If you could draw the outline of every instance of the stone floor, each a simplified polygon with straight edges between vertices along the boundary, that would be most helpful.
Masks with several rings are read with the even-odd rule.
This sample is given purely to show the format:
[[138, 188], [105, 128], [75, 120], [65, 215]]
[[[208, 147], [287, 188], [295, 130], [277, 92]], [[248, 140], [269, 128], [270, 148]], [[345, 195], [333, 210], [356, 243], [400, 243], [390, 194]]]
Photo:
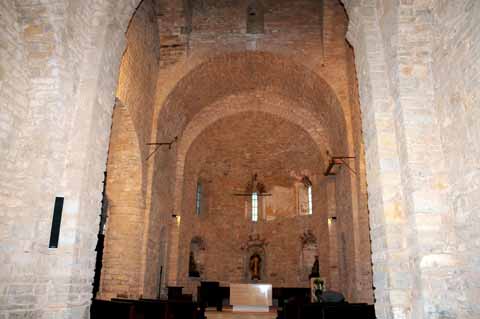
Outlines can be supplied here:
[[267, 313], [235, 313], [230, 310], [227, 309], [221, 312], [213, 311], [207, 311], [205, 315], [206, 315], [207, 319], [274, 319], [278, 316], [277, 315], [276, 311], [271, 312]]

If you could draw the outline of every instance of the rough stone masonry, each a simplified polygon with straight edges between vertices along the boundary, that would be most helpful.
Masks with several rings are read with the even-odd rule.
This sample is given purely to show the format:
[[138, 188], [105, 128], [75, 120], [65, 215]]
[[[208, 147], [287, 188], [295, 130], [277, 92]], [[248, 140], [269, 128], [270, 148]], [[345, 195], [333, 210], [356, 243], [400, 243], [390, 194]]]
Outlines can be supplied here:
[[[300, 271], [293, 266], [301, 257], [300, 238], [307, 229], [316, 235], [318, 252], [328, 281], [352, 301], [374, 302], [378, 319], [480, 318], [479, 206], [480, 104], [480, 2], [476, 0], [345, 0], [249, 1], [91, 0], [21, 1], [5, 0], [0, 5], [0, 318], [89, 318], [104, 171], [107, 175], [108, 217], [102, 282], [98, 298], [156, 296], [161, 285], [184, 284], [191, 290], [198, 283], [186, 276], [190, 243], [195, 236], [205, 236], [207, 276], [223, 281], [232, 281], [221, 269], [209, 266], [209, 258], [241, 260], [238, 252], [229, 253], [208, 231], [239, 235], [230, 241], [235, 250], [244, 242], [248, 224], [248, 203], [229, 200], [223, 194], [246, 181], [234, 152], [253, 147], [246, 169], [266, 171], [266, 186], [291, 188], [296, 174], [310, 175], [314, 185], [314, 216], [296, 216], [294, 207], [280, 220], [257, 225], [268, 242], [267, 251], [276, 258], [284, 253], [289, 262], [268, 274], [281, 285], [302, 285]], [[334, 155], [356, 155], [351, 164], [357, 175], [344, 168], [333, 178], [323, 178], [322, 171], [328, 163], [327, 151]], [[58, 196], [65, 198], [58, 249], [48, 249], [54, 199]], [[193, 201], [198, 176], [207, 181], [210, 198], [202, 221], [195, 221]], [[177, 135], [177, 142], [147, 158], [153, 149], [145, 144], [153, 141], [170, 142]], [[251, 145], [253, 138], [277, 129], [276, 137], [267, 134], [260, 144]], [[239, 278], [238, 262], [227, 268]], [[327, 217], [337, 216], [334, 226], [327, 225]], [[295, 226], [279, 235], [284, 223]], [[287, 169], [293, 172], [290, 179], [281, 179]], [[254, 8], [259, 19], [247, 18]], [[245, 133], [245, 138], [235, 135], [232, 129]], [[214, 148], [229, 142], [233, 148]], [[302, 140], [293, 148], [289, 139]]]

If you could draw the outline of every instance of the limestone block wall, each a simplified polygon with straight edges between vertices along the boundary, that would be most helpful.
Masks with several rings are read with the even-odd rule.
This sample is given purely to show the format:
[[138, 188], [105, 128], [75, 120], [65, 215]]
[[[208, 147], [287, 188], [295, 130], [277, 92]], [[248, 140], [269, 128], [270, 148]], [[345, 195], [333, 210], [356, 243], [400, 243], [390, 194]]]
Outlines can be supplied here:
[[142, 184], [143, 168], [138, 138], [134, 123], [126, 106], [117, 103], [114, 111], [107, 166], [106, 191], [107, 221], [105, 228], [105, 239], [102, 266], [100, 291], [97, 297], [107, 299], [118, 296], [133, 297], [137, 296], [141, 288], [141, 269], [145, 207], [145, 191]]
[[457, 305], [459, 315], [465, 318], [473, 318], [480, 315], [480, 308], [476, 301], [480, 296], [478, 281], [480, 277], [478, 258], [480, 245], [478, 230], [480, 226], [478, 201], [479, 195], [479, 176], [478, 157], [480, 153], [479, 142], [480, 127], [478, 121], [480, 113], [480, 98], [479, 94], [480, 80], [479, 74], [480, 66], [480, 26], [478, 22], [480, 15], [480, 4], [475, 1], [458, 1], [454, 2], [434, 2], [431, 7], [432, 15], [432, 35], [434, 40], [432, 48], [432, 65], [434, 111], [437, 117], [436, 125], [438, 125], [440, 132], [441, 147], [444, 154], [449, 188], [446, 189], [446, 197], [452, 214], [448, 220], [456, 237], [455, 248], [458, 257], [454, 264], [458, 278], [448, 285], [457, 291], [453, 298], [465, 300]]
[[[37, 301], [35, 294], [36, 287], [27, 279], [35, 276], [28, 266], [34, 257], [22, 251], [24, 245], [28, 252], [32, 246], [32, 233], [36, 225], [28, 221], [31, 219], [28, 208], [28, 204], [23, 202], [28, 193], [27, 187], [22, 187], [28, 180], [26, 172], [21, 173], [23, 164], [19, 159], [22, 152], [22, 147], [25, 143], [22, 139], [21, 128], [30, 117], [28, 97], [29, 90], [28, 73], [20, 15], [14, 1], [0, 3], [1, 20], [0, 28], [0, 87], [0, 160], [2, 168], [0, 172], [0, 212], [0, 242], [0, 262], [2, 271], [0, 275], [0, 313], [8, 313], [9, 307], [19, 308], [21, 304], [31, 305]], [[19, 270], [17, 266], [19, 260], [23, 260], [24, 266]]]
[[357, 160], [349, 162], [356, 173], [356, 178], [354, 179], [357, 199], [354, 204], [358, 205], [354, 209], [357, 228], [356, 235], [359, 236], [355, 239], [359, 244], [356, 248], [356, 264], [360, 266], [356, 268], [356, 277], [362, 279], [356, 281], [356, 292], [361, 295], [362, 300], [369, 303], [373, 303], [373, 295], [369, 292], [373, 284], [372, 277], [371, 256], [372, 252], [371, 248], [369, 215], [367, 187], [365, 157], [365, 149], [362, 134], [362, 115], [360, 109], [359, 93], [357, 77], [355, 69], [354, 57], [352, 53], [349, 63], [347, 64], [348, 68], [350, 85], [350, 102], [352, 105], [352, 130], [357, 133], [353, 134], [353, 144], [356, 146], [353, 152]]
[[[106, 195], [108, 204], [104, 254], [99, 297], [105, 299], [120, 296], [135, 298], [141, 295], [155, 297], [157, 292], [154, 287], [159, 275], [158, 271], [145, 272], [145, 263], [149, 264], [149, 269], [159, 269], [160, 239], [160, 227], [158, 223], [158, 210], [149, 210], [146, 202], [148, 186], [149, 164], [147, 158], [152, 149], [145, 144], [151, 142], [151, 131], [154, 108], [154, 101], [160, 54], [160, 41], [153, 1], [143, 1], [133, 16], [126, 34], [127, 46], [122, 58], [116, 95], [118, 101], [114, 112], [107, 168]], [[149, 239], [149, 216], [153, 216], [154, 233]], [[148, 292], [144, 294], [144, 282], [152, 286]]]
[[[60, 71], [65, 66], [62, 51], [66, 46], [63, 36], [56, 29], [63, 24], [64, 7], [60, 5], [53, 11], [40, 4], [35, 4], [27, 1], [20, 4], [9, 1], [2, 4], [2, 23], [7, 23], [2, 29], [2, 111], [4, 139], [2, 139], [2, 163], [6, 163], [2, 171], [2, 208], [2, 244], [5, 261], [2, 273], [2, 313], [12, 313], [12, 315], [41, 316], [51, 304], [63, 304], [70, 298], [76, 301], [82, 298], [83, 291], [80, 287], [76, 298], [70, 295], [70, 287], [72, 268], [63, 267], [64, 263], [73, 264], [71, 252], [75, 239], [72, 223], [74, 219], [67, 208], [64, 217], [64, 229], [60, 238], [59, 250], [48, 249], [48, 243], [55, 196], [65, 196], [63, 174], [66, 155], [63, 151], [66, 144], [67, 133], [64, 129], [68, 121], [66, 114], [72, 109], [64, 105], [65, 87], [60, 79]], [[64, 307], [59, 307], [59, 311], [65, 311]], [[52, 23], [54, 16], [57, 21]]]
[[[297, 83], [320, 83], [316, 78], [310, 82], [304, 76], [310, 72], [321, 77], [329, 88], [321, 93], [330, 92], [325, 104], [340, 102], [340, 107], [333, 112], [325, 112], [321, 115], [339, 117], [346, 127], [340, 134], [332, 134], [333, 139], [340, 138], [331, 145], [339, 149], [348, 144], [347, 149], [335, 153], [355, 153], [352, 138], [354, 134], [351, 124], [352, 110], [359, 105], [349, 103], [357, 97], [351, 94], [351, 58], [351, 51], [344, 39], [347, 21], [343, 7], [337, 1], [300, 1], [295, 3], [284, 1], [266, 2], [265, 20], [265, 33], [258, 35], [246, 34], [246, 2], [240, 2], [233, 6], [222, 1], [195, 3], [190, 7], [166, 6], [165, 12], [175, 13], [176, 21], [170, 14], [167, 19], [172, 22], [170, 40], [178, 44], [165, 50], [175, 50], [175, 58], [161, 68], [158, 82], [157, 107], [159, 114], [157, 125], [157, 135], [168, 139], [176, 135], [181, 137], [183, 128], [194, 119], [201, 108], [236, 93], [265, 86], [288, 94], [290, 99], [304, 100], [304, 106], [308, 105], [317, 110], [320, 98], [306, 98], [310, 85], [296, 87]], [[369, 256], [369, 239], [366, 235], [349, 238], [358, 242], [349, 243], [348, 262], [352, 264], [363, 263], [362, 269], [370, 267]], [[360, 206], [357, 201], [361, 200], [352, 182], [356, 178], [346, 174], [339, 177], [347, 179], [341, 183], [352, 191], [353, 195], [344, 196], [349, 192], [339, 192], [339, 207], [350, 214]], [[371, 287], [370, 271], [353, 271], [343, 276], [351, 276], [350, 284], [362, 282], [362, 287]], [[355, 232], [367, 233], [365, 204], [362, 210], [347, 220], [355, 224]], [[179, 203], [182, 179], [178, 171], [183, 169], [182, 159], [177, 164], [177, 182], [175, 188], [175, 214], [181, 213], [182, 209]], [[351, 289], [352, 299], [372, 302], [368, 289]], [[177, 265], [176, 248], [171, 246], [171, 266]], [[284, 58], [301, 66], [291, 68]], [[176, 274], [170, 273], [169, 277], [173, 285], [176, 281]], [[331, 124], [337, 120], [326, 120], [337, 129], [341, 126]], [[281, 66], [285, 71], [280, 71], [271, 65]], [[182, 28], [192, 31], [182, 34]], [[250, 63], [248, 54], [255, 58]], [[359, 291], [368, 292], [363, 297]], [[166, 20], [160, 19], [160, 26]], [[245, 58], [241, 54], [249, 52]], [[183, 53], [177, 52], [184, 47]], [[180, 152], [180, 159], [185, 154]], [[163, 185], [169, 184], [166, 179]]]
[[[24, 65], [28, 79], [27, 103], [28, 113], [24, 113], [18, 107], [17, 139], [9, 139], [6, 156], [17, 168], [7, 168], [8, 177], [1, 178], [9, 184], [6, 201], [2, 200], [2, 211], [9, 216], [1, 221], [16, 228], [6, 232], [5, 241], [14, 243], [3, 247], [11, 247], [1, 256], [10, 256], [2, 280], [2, 316], [44, 318], [59, 316], [74, 318], [86, 318], [91, 297], [95, 246], [102, 187], [102, 172], [105, 168], [111, 113], [114, 102], [114, 89], [118, 76], [118, 65], [123, 47], [123, 32], [135, 5], [126, 3], [113, 15], [111, 3], [72, 2], [62, 1], [47, 4], [30, 1], [15, 3], [16, 14], [13, 10], [13, 1], [2, 5], [2, 21], [9, 22], [9, 27], [2, 30], [2, 34], [17, 24], [25, 58]], [[65, 196], [65, 201], [58, 249], [48, 249], [48, 243], [55, 196]], [[20, 88], [25, 84], [19, 79], [16, 83]], [[22, 55], [22, 46], [15, 51]], [[8, 39], [2, 45], [15, 42]], [[22, 74], [13, 72], [14, 77]]]
[[[304, 265], [302, 261], [302, 236], [310, 232], [316, 237], [316, 254], [320, 256], [322, 274], [330, 284], [329, 267], [329, 235], [327, 227], [327, 205], [326, 190], [322, 182], [325, 178], [319, 172], [322, 168], [321, 156], [315, 143], [302, 128], [276, 116], [265, 113], [249, 111], [218, 120], [205, 130], [193, 143], [187, 156], [180, 230], [179, 283], [191, 289], [199, 281], [188, 277], [188, 266], [191, 240], [196, 237], [201, 238], [205, 247], [201, 278], [205, 280], [215, 280], [227, 285], [231, 282], [248, 282], [245, 260], [249, 258], [247, 248], [249, 235], [258, 234], [259, 238], [266, 241], [264, 262], [265, 272], [262, 282], [268, 282], [277, 287], [308, 287], [308, 275], [314, 260]], [[313, 181], [313, 216], [299, 215], [297, 197], [279, 198], [273, 194], [272, 198], [259, 197], [259, 223], [251, 222], [251, 197], [234, 196], [233, 193], [242, 193], [254, 173], [258, 173], [258, 179], [267, 186], [267, 192], [273, 193], [278, 186], [296, 193], [295, 183], [300, 181], [305, 174]], [[267, 220], [267, 201], [271, 200], [283, 200], [284, 208], [290, 210], [272, 220]], [[196, 215], [196, 191], [198, 180], [202, 183], [202, 203], [200, 215]]]
[[[174, 207], [175, 171], [175, 157], [177, 146], [174, 144], [170, 150], [167, 146], [160, 148], [150, 160], [155, 165], [152, 170], [151, 175], [151, 185], [148, 194], [151, 198], [149, 210], [150, 217], [146, 220], [149, 224], [148, 230], [145, 234], [148, 245], [148, 252], [146, 256], [149, 261], [145, 263], [145, 285], [144, 296], [156, 296], [158, 289], [157, 281], [159, 283], [160, 268], [163, 267], [162, 272], [163, 279], [161, 285], [165, 288], [168, 283], [168, 279], [171, 273], [174, 268], [170, 267], [170, 261], [168, 257], [172, 249], [177, 246], [171, 242], [175, 237], [169, 235], [176, 230], [176, 225], [175, 220], [172, 216], [175, 212]], [[171, 141], [170, 135], [158, 135], [158, 141]]]
[[[119, 100], [129, 109], [134, 123], [137, 130], [138, 140], [145, 144], [144, 142], [150, 141], [151, 134], [151, 129], [153, 121], [154, 103], [160, 58], [160, 40], [154, 0], [148, 0], [142, 2], [135, 12], [130, 22], [129, 27], [126, 33], [127, 46], [122, 58], [116, 95]], [[141, 149], [142, 157], [146, 157], [145, 153], [150, 150], [142, 145]]]
[[[113, 106], [120, 62], [125, 46], [125, 31], [139, 0], [113, 1], [69, 1], [65, 0], [47, 4], [36, 1], [25, 1], [18, 5], [16, 17], [11, 2], [2, 7], [2, 21], [18, 21], [22, 39], [17, 42], [25, 44], [26, 69], [28, 78], [28, 104], [31, 115], [18, 113], [18, 123], [23, 122], [16, 133], [20, 138], [15, 141], [9, 138], [6, 147], [10, 160], [19, 170], [7, 169], [7, 175], [1, 179], [8, 181], [8, 193], [2, 207], [8, 216], [5, 220], [7, 249], [1, 256], [8, 260], [3, 292], [7, 297], [1, 307], [14, 316], [87, 318], [91, 294], [91, 282], [93, 277], [94, 253], [100, 206], [103, 174], [105, 170]], [[307, 50], [313, 54], [304, 55], [302, 46], [291, 46], [294, 58], [326, 76], [342, 102], [349, 92], [342, 81], [341, 60], [336, 66], [334, 55], [324, 71], [320, 71], [321, 51]], [[59, 250], [49, 250], [45, 248], [49, 233], [53, 200], [56, 195], [65, 195], [66, 201]], [[164, 69], [158, 80], [157, 113], [172, 88], [198, 61], [190, 54], [191, 59], [171, 73]], [[330, 30], [340, 30], [337, 41], [340, 52], [345, 46], [342, 29], [333, 24]], [[200, 55], [200, 60], [221, 50], [215, 49]], [[151, 203], [151, 207], [164, 207], [157, 203]], [[153, 171], [150, 176], [164, 176]], [[173, 194], [168, 187], [165, 193]], [[337, 6], [336, 12], [341, 12], [341, 7]], [[205, 47], [212, 46], [207, 40]], [[250, 41], [248, 48], [254, 48]], [[9, 59], [14, 65], [16, 60]], [[171, 213], [167, 208], [165, 214]]]
[[[365, 145], [377, 317], [382, 318], [478, 318], [478, 286], [476, 198], [476, 150], [478, 129], [476, 125], [478, 74], [478, 1], [370, 1], [344, 0], [350, 21], [349, 39], [354, 47], [362, 110], [363, 134]], [[2, 231], [1, 316], [44, 318], [60, 317], [87, 318], [93, 274], [94, 254], [102, 187], [119, 66], [125, 46], [125, 30], [139, 1], [66, 1], [45, 2], [34, 1], [4, 1], [1, 5], [1, 66], [0, 75], [2, 164], [1, 179]], [[284, 52], [327, 78], [342, 102], [349, 93], [333, 56], [328, 60], [333, 47], [325, 47], [325, 67], [321, 68], [322, 52], [297, 45]], [[186, 45], [172, 61], [182, 63], [164, 69], [158, 80], [157, 112], [179, 79], [210, 53], [206, 48], [197, 60]], [[59, 250], [47, 250], [53, 199], [64, 194], [66, 201]], [[435, 152], [417, 152], [415, 131], [435, 142], [422, 145]], [[326, 30], [339, 30], [339, 52], [345, 47], [341, 25], [331, 24]], [[447, 203], [422, 203], [422, 199], [440, 198], [444, 195]], [[260, 42], [257, 38], [239, 47], [252, 49]], [[438, 177], [444, 168], [444, 179], [432, 186], [432, 176]], [[426, 185], [423, 193], [414, 194], [420, 184]], [[327, 6], [334, 6], [341, 12], [335, 1], [329, 1]], [[212, 40], [205, 42], [204, 48], [212, 47]], [[223, 51], [215, 46], [213, 55]], [[432, 204], [436, 210], [424, 212]], [[445, 235], [438, 242], [438, 234]]]
[[[13, 151], [12, 153], [9, 148], [13, 149], [17, 142], [18, 136], [18, 132], [14, 129], [19, 127], [22, 123], [22, 119], [26, 118], [28, 111], [27, 107], [28, 103], [27, 96], [28, 85], [25, 53], [22, 34], [21, 26], [18, 20], [18, 15], [16, 5], [12, 2], [4, 2], [1, 7], [2, 17], [2, 45], [0, 57], [1, 61], [0, 84], [2, 106], [1, 125], [1, 149], [2, 159], [5, 159], [5, 164], [12, 166]], [[2, 181], [7, 180], [2, 177]], [[8, 185], [3, 186], [8, 188]]]
[[[464, 253], [464, 237], [473, 243], [468, 227], [462, 228], [456, 224], [458, 212], [468, 212], [471, 208], [460, 194], [460, 202], [453, 199], [466, 189], [451, 183], [451, 179], [472, 173], [462, 165], [457, 166], [452, 154], [458, 159], [471, 154], [463, 146], [473, 128], [460, 120], [455, 121], [455, 130], [444, 130], [462, 108], [454, 107], [456, 103], [464, 103], [473, 92], [463, 78], [467, 65], [471, 66], [469, 58], [475, 56], [474, 17], [478, 17], [478, 7], [471, 1], [445, 2], [427, 2], [417, 1], [396, 3], [388, 1], [376, 3], [345, 1], [350, 20], [349, 38], [354, 47], [359, 80], [366, 149], [373, 259], [377, 315], [387, 318], [417, 318], [450, 317], [475, 318], [479, 312], [472, 303], [459, 302], [477, 293], [473, 285], [465, 284], [475, 278], [474, 273], [468, 271], [475, 259]], [[461, 87], [465, 98], [453, 99], [457, 87]], [[457, 175], [450, 173], [455, 167]], [[458, 53], [451, 48], [459, 48]], [[457, 168], [462, 166], [462, 174]]]

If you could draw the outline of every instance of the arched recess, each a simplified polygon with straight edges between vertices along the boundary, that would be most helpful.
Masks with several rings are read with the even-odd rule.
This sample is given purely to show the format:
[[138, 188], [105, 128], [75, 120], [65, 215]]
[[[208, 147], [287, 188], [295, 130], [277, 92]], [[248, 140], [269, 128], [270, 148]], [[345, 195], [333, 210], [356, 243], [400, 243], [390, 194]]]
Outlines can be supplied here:
[[[157, 136], [166, 139], [176, 136], [180, 137], [179, 159], [186, 154], [186, 145], [195, 138], [195, 133], [191, 134], [185, 129], [204, 108], [215, 105], [218, 109], [197, 118], [201, 128], [205, 123], [211, 122], [211, 118], [216, 118], [223, 112], [229, 113], [237, 111], [228, 108], [227, 104], [220, 101], [230, 102], [240, 95], [248, 95], [259, 98], [259, 101], [275, 98], [276, 103], [267, 103], [263, 109], [284, 117], [303, 121], [303, 125], [315, 138], [322, 149], [339, 154], [346, 154], [348, 150], [348, 135], [346, 122], [341, 105], [335, 93], [328, 83], [317, 74], [306, 67], [293, 61], [287, 57], [281, 56], [266, 52], [239, 52], [215, 56], [199, 64], [178, 82], [166, 99], [159, 115], [157, 126]], [[165, 155], [157, 155], [164, 160], [155, 160], [156, 165], [165, 165]], [[177, 174], [183, 170], [183, 160], [177, 161]], [[181, 189], [181, 182], [177, 179], [175, 194]], [[180, 213], [181, 209], [177, 203], [173, 208]], [[254, 106], [245, 104], [243, 108], [251, 108]], [[201, 133], [197, 127], [196, 132]]]
[[201, 236], [194, 236], [190, 242], [189, 258], [188, 277], [196, 277], [200, 278], [204, 274], [205, 270], [204, 268], [205, 262], [205, 254], [206, 246], [205, 242]]
[[[263, 205], [264, 199], [259, 199], [259, 218], [261, 226], [260, 237], [264, 233], [266, 241], [275, 242], [274, 255], [270, 255], [269, 260], [268, 274], [272, 274], [271, 283], [277, 286], [286, 285], [307, 285], [307, 279], [299, 279], [296, 272], [282, 273], [282, 268], [294, 269], [298, 263], [299, 248], [298, 236], [303, 233], [304, 222], [313, 222], [318, 233], [327, 234], [327, 217], [323, 208], [323, 190], [317, 189], [314, 196], [316, 212], [313, 216], [305, 217], [297, 214], [296, 185], [305, 174], [312, 174], [315, 182], [323, 180], [321, 155], [317, 146], [306, 131], [299, 125], [273, 114], [254, 110], [230, 115], [215, 122], [203, 131], [190, 148], [185, 167], [185, 173], [183, 185], [182, 220], [180, 236], [183, 242], [193, 234], [200, 233], [211, 243], [214, 254], [210, 255], [208, 269], [214, 269], [206, 275], [212, 280], [237, 281], [247, 279], [243, 272], [237, 272], [240, 259], [249, 258], [241, 252], [251, 231], [250, 215], [251, 209], [249, 198], [233, 197], [230, 191], [244, 189], [252, 169], [259, 171], [259, 180], [265, 183], [267, 192], [273, 191], [275, 199], [279, 195], [288, 202], [277, 216], [271, 209], [270, 219], [266, 218], [267, 207]], [[211, 201], [211, 210], [204, 216], [196, 217], [193, 209], [195, 184], [198, 173], [203, 171], [211, 189], [210, 197], [206, 200]], [[187, 286], [190, 281], [185, 278], [183, 269], [186, 269], [187, 257], [184, 243], [180, 247], [179, 264], [179, 284]], [[322, 239], [322, 248], [324, 260], [328, 263], [328, 236]], [[278, 251], [289, 252], [288, 262], [290, 266], [285, 266]], [[224, 225], [224, 246], [216, 233], [222, 234], [218, 225]], [[218, 268], [233, 269], [227, 274]], [[231, 146], [216, 149], [215, 145]], [[283, 226], [288, 226], [289, 232], [283, 231]], [[263, 266], [266, 260], [262, 256]], [[261, 150], [266, 150], [263, 156]], [[278, 234], [270, 236], [271, 232]], [[253, 147], [247, 149], [248, 144]], [[204, 153], [204, 149], [211, 150]]]
[[198, 65], [181, 79], [172, 90], [162, 106], [158, 119], [157, 128], [159, 137], [176, 135], [180, 137], [187, 124], [205, 107], [223, 98], [251, 91], [268, 91], [287, 98], [316, 115], [325, 126], [332, 138], [332, 151], [343, 151], [347, 149], [347, 142], [345, 138], [346, 130], [345, 120], [341, 105], [335, 93], [328, 83], [316, 73], [304, 66], [286, 57], [266, 52], [237, 52], [213, 57]]
[[[301, 253], [299, 257], [299, 263], [301, 266], [300, 271], [301, 271], [300, 275], [303, 277], [308, 277], [311, 273], [312, 267], [315, 261], [319, 254], [318, 249], [318, 245], [316, 237], [311, 230], [307, 230], [307, 231], [303, 233], [300, 237], [301, 245], [302, 246]], [[319, 271], [321, 276], [325, 276], [325, 271], [321, 267], [325, 265], [319, 265]]]
[[[139, 297], [142, 287], [141, 268], [145, 206], [145, 192], [143, 180], [142, 159], [136, 130], [127, 107], [118, 102], [114, 110], [112, 128], [107, 166], [106, 184], [107, 218], [102, 270], [99, 297], [105, 299], [122, 296], [127, 297]], [[115, 276], [121, 272], [124, 276]]]
[[329, 137], [320, 120], [317, 115], [296, 105], [295, 101], [292, 101], [287, 98], [280, 96], [275, 92], [255, 91], [250, 91], [240, 95], [228, 96], [206, 107], [194, 117], [184, 130], [177, 149], [176, 172], [177, 179], [175, 185], [175, 211], [182, 212], [181, 201], [181, 196], [183, 189], [183, 178], [187, 153], [195, 139], [206, 129], [214, 123], [226, 117], [245, 112], [254, 111], [259, 111], [278, 116], [299, 126], [305, 129], [318, 146], [321, 151], [321, 156], [323, 160], [322, 166], [326, 167], [327, 163], [325, 155], [325, 151], [330, 149]]
[[[221, 101], [247, 95], [259, 95], [267, 99], [274, 96], [277, 101], [284, 101], [283, 105], [291, 104], [282, 110], [281, 106], [271, 106], [271, 111], [286, 116], [301, 118], [298, 114], [310, 114], [302, 127], [311, 127], [317, 136], [322, 136], [323, 142], [322, 149], [328, 149], [331, 154], [346, 155], [351, 148], [351, 133], [340, 102], [335, 93], [326, 81], [320, 76], [306, 67], [286, 57], [264, 52], [238, 52], [213, 57], [199, 64], [180, 80], [167, 97], [159, 114], [157, 126], [157, 136], [166, 139], [173, 136], [178, 136], [180, 142], [178, 146], [180, 157], [184, 154], [184, 138], [191, 139], [194, 134], [189, 137], [183, 134], [192, 134], [187, 129], [197, 117], [205, 119], [209, 116], [202, 111], [217, 106], [218, 113], [229, 112], [227, 107], [221, 109]], [[348, 277], [343, 288], [350, 300], [357, 298], [356, 290], [357, 284], [356, 280], [365, 280], [355, 266], [360, 259], [366, 259], [361, 265], [369, 267], [369, 255], [360, 252], [360, 247], [369, 247], [369, 241], [360, 242], [359, 231], [368, 232], [368, 225], [360, 224], [358, 208], [355, 197], [356, 187], [355, 177], [344, 169], [336, 178], [338, 207], [339, 215], [344, 217], [342, 232], [348, 234], [346, 244], [340, 247], [342, 253], [348, 254], [349, 266], [343, 268], [341, 276]], [[175, 193], [181, 192], [182, 175], [176, 175]], [[176, 169], [177, 173], [182, 171], [182, 161], [177, 158]], [[173, 247], [171, 253], [171, 265], [175, 265], [176, 255]], [[176, 202], [175, 213], [182, 215], [180, 204]], [[174, 274], [169, 277], [173, 284], [177, 278]], [[309, 126], [312, 118], [317, 122]], [[341, 218], [337, 224], [342, 225]]]

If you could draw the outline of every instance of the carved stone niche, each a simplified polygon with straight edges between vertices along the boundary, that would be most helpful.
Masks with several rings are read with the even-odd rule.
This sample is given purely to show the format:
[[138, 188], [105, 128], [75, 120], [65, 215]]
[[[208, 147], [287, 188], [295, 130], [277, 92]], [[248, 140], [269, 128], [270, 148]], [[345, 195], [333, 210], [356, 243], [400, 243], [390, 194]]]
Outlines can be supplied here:
[[[311, 230], [307, 230], [300, 236], [301, 246], [301, 250], [299, 267], [298, 272], [299, 270], [299, 279], [303, 281], [308, 281], [308, 277], [311, 271], [313, 265], [315, 261], [315, 256], [318, 256], [318, 247], [317, 240], [315, 236]], [[321, 266], [320, 269], [321, 272]]]
[[205, 258], [206, 252], [206, 248], [204, 240], [200, 236], [195, 236], [190, 242], [189, 265], [189, 277], [201, 277], [204, 272]]
[[[268, 260], [267, 259], [266, 248], [268, 245], [267, 239], [261, 239], [259, 234], [253, 234], [249, 236], [247, 242], [240, 247], [244, 252], [244, 278], [245, 282], [254, 283], [261, 282], [265, 282], [267, 279]], [[254, 269], [258, 269], [255, 271]]]

